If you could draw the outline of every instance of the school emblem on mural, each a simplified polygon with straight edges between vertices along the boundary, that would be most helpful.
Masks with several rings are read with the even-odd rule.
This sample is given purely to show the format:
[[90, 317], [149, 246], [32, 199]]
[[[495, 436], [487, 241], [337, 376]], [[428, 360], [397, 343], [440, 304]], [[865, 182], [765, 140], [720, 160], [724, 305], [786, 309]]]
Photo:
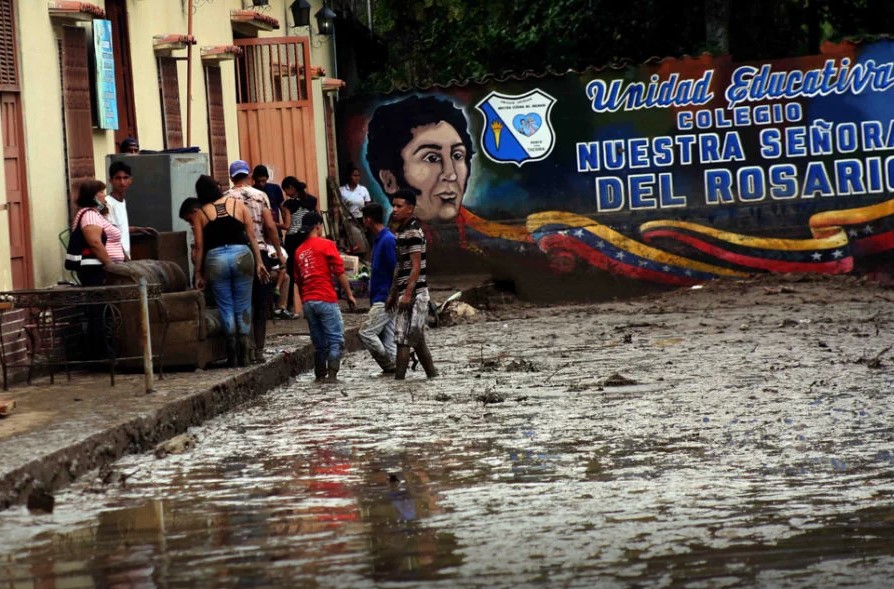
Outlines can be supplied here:
[[481, 145], [488, 158], [497, 163], [513, 163], [520, 167], [524, 163], [545, 159], [553, 149], [555, 136], [550, 119], [550, 112], [557, 100], [538, 88], [522, 95], [507, 95], [496, 92], [492, 92], [476, 105], [486, 119], [482, 131]]

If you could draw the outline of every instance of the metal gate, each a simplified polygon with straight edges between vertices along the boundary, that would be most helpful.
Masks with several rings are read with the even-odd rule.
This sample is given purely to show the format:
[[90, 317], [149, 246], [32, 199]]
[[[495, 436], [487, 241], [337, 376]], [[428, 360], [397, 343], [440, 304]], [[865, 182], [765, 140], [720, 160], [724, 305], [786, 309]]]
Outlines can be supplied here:
[[287, 175], [296, 176], [310, 187], [318, 186], [315, 145], [314, 121], [308, 41], [306, 37], [281, 37], [257, 39], [239, 39], [234, 41], [243, 51], [236, 61], [237, 107], [240, 154], [251, 165], [264, 164], [270, 169], [271, 181], [279, 182]]

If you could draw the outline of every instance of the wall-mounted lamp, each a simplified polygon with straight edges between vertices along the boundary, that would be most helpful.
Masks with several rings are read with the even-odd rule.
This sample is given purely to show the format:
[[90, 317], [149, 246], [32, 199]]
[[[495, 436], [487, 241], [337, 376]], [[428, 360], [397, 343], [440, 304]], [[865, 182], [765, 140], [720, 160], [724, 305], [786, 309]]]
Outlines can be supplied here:
[[[333, 34], [336, 15], [325, 3], [322, 8], [314, 15], [317, 22], [317, 35], [326, 36]], [[295, 0], [290, 6], [290, 11], [292, 15], [295, 27], [310, 27], [310, 15], [311, 5], [308, 0]]]
[[290, 6], [290, 10], [293, 17], [293, 22], [295, 27], [302, 27], [310, 25], [310, 12], [311, 6], [308, 0], [295, 0]]
[[315, 14], [318, 25], [318, 31], [320, 35], [329, 35], [333, 33], [336, 15], [325, 3], [322, 9]]

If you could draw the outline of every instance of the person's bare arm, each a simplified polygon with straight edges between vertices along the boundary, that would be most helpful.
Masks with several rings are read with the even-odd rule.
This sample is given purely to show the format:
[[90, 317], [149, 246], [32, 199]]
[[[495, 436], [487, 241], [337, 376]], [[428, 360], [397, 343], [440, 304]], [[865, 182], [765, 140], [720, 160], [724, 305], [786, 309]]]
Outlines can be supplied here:
[[289, 210], [284, 207], [280, 207], [280, 218], [283, 220], [279, 227], [286, 231], [290, 228], [291, 224], [291, 214]]
[[338, 281], [344, 293], [350, 309], [354, 309], [356, 306], [356, 301], [350, 286], [350, 283], [345, 273], [341, 273], [338, 277]]
[[281, 266], [285, 267], [286, 261], [281, 250], [281, 243], [279, 239], [278, 231], [270, 208], [264, 208], [262, 214], [264, 233], [268, 241], [268, 243], [274, 246], [277, 257]]
[[[256, 267], [256, 273], [259, 279], [265, 283], [269, 280], [269, 274], [261, 256], [260, 249], [253, 230], [253, 220], [248, 210], [242, 202], [234, 200], [236, 204], [235, 211], [235, 216], [243, 223], [255, 261]], [[269, 210], [264, 211], [269, 214]]]
[[204, 253], [203, 230], [205, 223], [204, 213], [200, 214], [197, 212], [193, 217], [194, 251], [194, 287], [201, 290], [205, 287], [205, 282], [203, 272]]
[[410, 252], [411, 270], [406, 287], [398, 302], [399, 308], [404, 309], [409, 308], [412, 302], [416, 283], [421, 273], [421, 252]]

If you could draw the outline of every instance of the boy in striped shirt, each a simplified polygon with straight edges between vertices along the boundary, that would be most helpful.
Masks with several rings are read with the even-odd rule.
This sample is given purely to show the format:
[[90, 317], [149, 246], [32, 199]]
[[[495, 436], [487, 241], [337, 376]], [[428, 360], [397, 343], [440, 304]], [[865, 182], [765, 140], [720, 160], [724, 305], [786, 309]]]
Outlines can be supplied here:
[[395, 277], [386, 305], [389, 310], [397, 306], [394, 331], [397, 347], [395, 379], [403, 380], [406, 375], [412, 347], [428, 378], [433, 378], [438, 375], [425, 341], [424, 335], [430, 299], [426, 279], [426, 242], [424, 234], [415, 217], [416, 195], [414, 190], [401, 189], [393, 197], [392, 221], [399, 226], [396, 232], [397, 252], [397, 263]]

